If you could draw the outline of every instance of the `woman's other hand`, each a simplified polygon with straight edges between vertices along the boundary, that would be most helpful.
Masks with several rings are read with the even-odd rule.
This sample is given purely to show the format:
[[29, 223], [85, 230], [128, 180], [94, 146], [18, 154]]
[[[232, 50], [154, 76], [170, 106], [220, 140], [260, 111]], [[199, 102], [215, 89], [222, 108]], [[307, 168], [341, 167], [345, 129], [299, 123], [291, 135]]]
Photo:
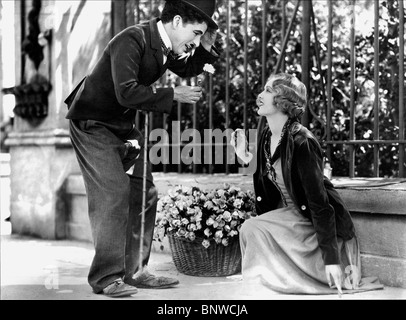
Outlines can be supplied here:
[[334, 287], [331, 281], [331, 277], [332, 278], [340, 296], [342, 295], [342, 291], [343, 275], [340, 265], [326, 265], [325, 269], [326, 273], [327, 280], [330, 287]]

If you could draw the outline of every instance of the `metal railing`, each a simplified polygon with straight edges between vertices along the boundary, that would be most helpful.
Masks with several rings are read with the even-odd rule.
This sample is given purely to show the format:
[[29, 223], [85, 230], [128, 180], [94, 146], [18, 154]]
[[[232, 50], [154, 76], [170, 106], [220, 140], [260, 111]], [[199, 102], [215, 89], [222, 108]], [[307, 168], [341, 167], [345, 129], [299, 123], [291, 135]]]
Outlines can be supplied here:
[[[269, 59], [276, 58], [269, 55], [269, 11], [281, 11], [281, 30], [277, 30], [283, 40], [279, 45], [279, 54], [273, 67], [273, 72], [284, 71], [287, 66], [285, 60], [286, 49], [291, 38], [295, 25], [299, 23], [297, 15], [301, 14], [301, 70], [301, 79], [309, 89], [310, 83], [310, 59], [315, 58], [317, 71], [321, 76], [319, 82], [321, 97], [324, 107], [315, 111], [309, 103], [309, 109], [303, 120], [304, 124], [311, 127], [311, 121], [319, 121], [324, 131], [324, 135], [320, 137], [320, 141], [327, 150], [326, 154], [330, 159], [334, 157], [334, 148], [338, 146], [348, 149], [348, 176], [353, 177], [357, 176], [356, 163], [356, 150], [361, 146], [373, 146], [373, 176], [379, 177], [380, 151], [381, 146], [392, 146], [397, 149], [397, 168], [394, 176], [405, 177], [405, 152], [406, 142], [405, 138], [404, 63], [404, 1], [398, 1], [399, 14], [398, 35], [399, 60], [398, 73], [398, 133], [396, 139], [382, 139], [380, 135], [380, 80], [384, 75], [380, 74], [379, 67], [375, 67], [373, 82], [374, 82], [373, 129], [372, 139], [356, 139], [356, 113], [357, 94], [356, 79], [357, 75], [356, 62], [356, 7], [359, 1], [355, 0], [348, 0], [350, 5], [348, 9], [351, 16], [350, 37], [349, 85], [350, 89], [348, 139], [335, 141], [332, 134], [332, 117], [335, 110], [333, 93], [335, 81], [333, 71], [334, 46], [333, 37], [334, 1], [328, 1], [328, 22], [327, 49], [322, 52], [328, 65], [322, 64], [320, 42], [318, 38], [313, 4], [318, 1], [290, 1], [284, 0], [264, 1], [238, 1], [224, 0], [218, 2], [221, 12], [217, 12], [217, 18], [223, 18], [225, 22], [225, 33], [220, 35], [224, 42], [224, 70], [225, 74], [223, 96], [224, 107], [222, 111], [223, 129], [232, 127], [230, 117], [233, 107], [231, 100], [231, 54], [231, 42], [234, 41], [231, 28], [232, 10], [233, 6], [240, 5], [243, 13], [241, 27], [244, 33], [243, 44], [241, 49], [244, 56], [243, 68], [244, 72], [242, 89], [243, 93], [243, 107], [240, 128], [249, 129], [248, 107], [249, 103], [248, 95], [253, 94], [248, 80], [248, 46], [251, 40], [248, 36], [251, 21], [250, 10], [253, 3], [258, 7], [257, 12], [261, 12], [261, 49], [260, 81], [259, 88], [263, 87], [269, 74]], [[166, 129], [170, 132], [171, 121], [178, 120], [186, 127], [182, 129], [192, 128], [197, 129], [202, 119], [200, 112], [201, 105], [185, 106], [193, 111], [189, 121], [184, 120], [187, 113], [182, 104], [177, 104], [173, 115], [164, 115], [150, 114], [151, 129], [158, 127]], [[115, 3], [125, 3], [126, 19], [117, 21], [126, 21], [127, 25], [148, 18], [148, 14], [160, 9], [164, 1], [125, 0]], [[213, 99], [216, 83], [211, 75], [206, 84], [207, 95], [203, 103], [207, 108], [207, 129], [215, 130], [216, 106]], [[381, 1], [374, 0], [374, 40], [373, 53], [375, 66], [379, 66], [380, 45], [379, 40], [380, 24], [379, 11], [382, 5]], [[216, 173], [215, 165], [204, 166], [194, 163], [188, 170], [195, 173]], [[161, 167], [156, 167], [155, 170], [185, 172], [185, 165], [179, 164], [175, 167], [165, 164]], [[235, 171], [235, 167], [226, 164], [219, 169], [228, 174]], [[169, 141], [173, 147], [184, 147], [186, 143]], [[177, 83], [182, 82], [193, 83], [196, 79], [176, 79]], [[167, 76], [160, 83], [173, 82], [171, 75]], [[216, 144], [209, 143], [211, 147], [205, 150], [213, 150]], [[264, 124], [258, 119], [259, 128]], [[133, 13], [133, 21], [127, 17]], [[311, 35], [315, 44], [311, 47]], [[202, 150], [208, 146], [202, 143]]]
[[[399, 99], [399, 135], [398, 140], [379, 140], [379, 109], [380, 105], [379, 100], [379, 80], [380, 82], [379, 68], [375, 67], [374, 74], [374, 80], [375, 86], [374, 91], [375, 95], [374, 110], [374, 128], [373, 132], [374, 140], [359, 140], [355, 139], [355, 120], [354, 116], [355, 104], [355, 78], [356, 74], [355, 61], [355, 14], [354, 16], [356, 1], [352, 0], [351, 3], [352, 8], [351, 39], [351, 74], [350, 81], [351, 85], [350, 112], [350, 129], [349, 140], [345, 141], [335, 141], [331, 139], [330, 121], [327, 122], [327, 138], [325, 142], [328, 146], [330, 154], [332, 145], [343, 144], [348, 145], [350, 149], [349, 176], [354, 177], [355, 167], [354, 169], [355, 157], [354, 149], [356, 145], [374, 145], [373, 162], [374, 176], [379, 177], [379, 145], [399, 145], [399, 154], [398, 177], [405, 177], [405, 150], [406, 142], [405, 140], [404, 95], [404, 8], [403, 1], [399, 1]], [[380, 50], [379, 43], [379, 1], [374, 1], [374, 62], [375, 66], [379, 66], [379, 54]], [[332, 84], [331, 63], [329, 63], [328, 86], [328, 114], [327, 118], [331, 119], [332, 99], [331, 93], [332, 91]], [[328, 61], [332, 62], [332, 33], [330, 31], [328, 43]], [[332, 21], [333, 13], [332, 1], [329, 4], [329, 21]], [[328, 30], [332, 30], [330, 26]]]

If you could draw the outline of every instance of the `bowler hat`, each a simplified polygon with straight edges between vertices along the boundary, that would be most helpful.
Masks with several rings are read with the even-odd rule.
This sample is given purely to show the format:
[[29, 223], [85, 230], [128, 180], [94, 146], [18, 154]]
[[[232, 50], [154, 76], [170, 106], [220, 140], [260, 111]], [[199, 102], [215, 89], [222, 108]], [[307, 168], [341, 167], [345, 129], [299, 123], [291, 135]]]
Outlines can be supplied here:
[[218, 25], [216, 24], [212, 18], [211, 18], [215, 10], [215, 0], [182, 0], [183, 3], [200, 13], [207, 21], [209, 29], [210, 28], [214, 29], [218, 29]]

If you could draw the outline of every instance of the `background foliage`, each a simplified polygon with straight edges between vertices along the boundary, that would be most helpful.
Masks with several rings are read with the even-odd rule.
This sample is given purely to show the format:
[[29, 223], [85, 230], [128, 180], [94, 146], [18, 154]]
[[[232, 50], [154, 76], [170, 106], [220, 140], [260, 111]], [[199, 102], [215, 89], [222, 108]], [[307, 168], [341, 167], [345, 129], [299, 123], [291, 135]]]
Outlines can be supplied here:
[[[373, 137], [374, 111], [374, 59], [373, 0], [356, 0], [355, 7], [356, 35], [355, 40], [356, 63], [355, 104], [355, 140], [390, 140], [399, 138], [399, 0], [389, 1], [380, 1], [379, 20], [379, 136]], [[214, 128], [241, 128], [244, 114], [244, 88], [246, 84], [247, 114], [247, 128], [257, 128], [258, 122], [255, 107], [255, 100], [262, 87], [262, 1], [249, 1], [247, 45], [247, 69], [244, 68], [244, 43], [245, 1], [230, 1], [230, 37], [227, 38], [227, 0], [217, 0], [218, 9], [215, 15], [219, 28], [218, 46], [223, 49], [223, 54], [215, 64], [216, 72], [213, 78], [213, 110]], [[350, 106], [350, 33], [352, 8], [350, 0], [333, 1], [333, 92], [331, 130], [332, 140], [349, 140]], [[318, 136], [323, 147], [325, 147], [326, 95], [321, 82], [327, 75], [327, 48], [328, 18], [327, 1], [312, 0], [322, 69], [321, 75], [317, 67], [315, 38], [312, 34], [309, 106], [313, 111], [310, 117], [310, 129]], [[266, 78], [274, 71], [282, 47], [282, 0], [271, 0], [266, 2]], [[283, 71], [294, 74], [301, 79], [301, 25], [302, 13], [299, 9], [287, 46]], [[395, 145], [384, 145], [379, 147], [379, 176], [396, 177], [398, 173], [398, 161], [399, 147]], [[355, 146], [355, 175], [366, 177], [373, 176], [373, 144]], [[334, 145], [331, 157], [334, 176], [349, 176], [349, 156], [348, 145]], [[199, 117], [196, 128], [202, 131], [209, 126], [207, 97], [196, 106]], [[190, 106], [183, 106], [182, 129], [193, 128], [193, 115]], [[286, 7], [287, 25], [290, 21], [297, 1], [285, 1]], [[158, 12], [163, 1], [157, 1], [155, 7], [149, 3], [143, 12]], [[229, 97], [229, 124], [226, 123], [226, 96], [227, 76]], [[224, 166], [217, 165], [214, 172], [224, 172]], [[177, 107], [168, 120], [176, 120]], [[192, 166], [185, 166], [182, 171], [192, 171]], [[235, 172], [239, 168], [235, 165], [230, 167], [231, 172]], [[202, 164], [198, 171], [208, 171]], [[229, 49], [229, 59], [227, 62], [225, 51]], [[230, 74], [225, 73], [228, 64]], [[243, 82], [245, 73], [248, 82]]]

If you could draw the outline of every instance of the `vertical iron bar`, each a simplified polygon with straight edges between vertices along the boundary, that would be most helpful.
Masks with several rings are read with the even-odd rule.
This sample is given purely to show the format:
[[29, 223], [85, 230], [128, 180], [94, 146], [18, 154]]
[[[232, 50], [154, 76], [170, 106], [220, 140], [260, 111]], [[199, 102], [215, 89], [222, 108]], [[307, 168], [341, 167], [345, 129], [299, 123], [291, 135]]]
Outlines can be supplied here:
[[135, 19], [136, 19], [135, 22], [137, 24], [141, 23], [140, 22], [140, 1], [138, 0], [136, 0], [136, 4], [137, 12]]
[[140, 111], [137, 111], [136, 113], [135, 120], [135, 124], [138, 129], [139, 127], [139, 130], [141, 130], [140, 127]]
[[[227, 17], [226, 21], [227, 35], [226, 59], [226, 114], [225, 128], [228, 129], [229, 127], [230, 121], [229, 117], [230, 95], [229, 89], [230, 83], [230, 45], [231, 25], [230, 27], [231, 21], [231, 0], [227, 0]], [[225, 152], [225, 168], [226, 174], [229, 174], [229, 168], [227, 158], [227, 152]]]
[[[404, 52], [405, 48], [404, 37], [404, 2], [401, 0], [399, 0], [399, 63], [399, 140], [405, 140], [405, 118], [404, 113], [405, 109], [404, 96], [404, 89], [405, 85], [404, 80], [404, 63], [405, 59]], [[404, 143], [399, 145], [399, 177], [405, 177], [405, 149], [406, 145]]]
[[314, 43], [315, 53], [317, 64], [318, 71], [320, 76], [320, 82], [321, 88], [322, 102], [324, 106], [325, 110], [325, 116], [327, 113], [327, 108], [325, 92], [326, 90], [324, 81], [324, 77], [322, 71], [320, 53], [318, 36], [317, 35], [317, 30], [315, 21], [315, 17], [313, 7], [311, 7], [311, 17], [313, 30], [314, 38]]
[[117, 34], [126, 28], [126, 14], [127, 0], [115, 0], [113, 1], [112, 2], [112, 10], [113, 24], [112, 22], [113, 30], [113, 36]]
[[[310, 30], [311, 14], [312, 0], [302, 1], [303, 16], [302, 19], [302, 40], [301, 63], [302, 71], [301, 80], [306, 87], [309, 94], [310, 92]], [[309, 107], [307, 107], [302, 119], [302, 124], [308, 128], [310, 120], [309, 111]]]
[[267, 76], [266, 72], [266, 49], [267, 45], [266, 28], [266, 17], [267, 13], [266, 6], [266, 0], [262, 0], [262, 50], [262, 55], [261, 59], [262, 67], [262, 78], [261, 76], [262, 89], [265, 85], [266, 77]]
[[[284, 39], [286, 34], [286, 0], [282, 0], [282, 25], [281, 38]], [[281, 72], [285, 72], [285, 60], [282, 56], [281, 68]]]
[[148, 117], [149, 115], [149, 127], [150, 133], [153, 129], [154, 121], [154, 116], [155, 116], [154, 112], [149, 112]]
[[131, 1], [126, 1], [126, 17], [125, 15], [126, 22], [126, 26], [133, 25], [135, 21], [134, 10], [134, 8], [135, 2], [130, 0]]
[[[155, 116], [154, 112], [149, 112], [147, 115], [149, 123], [149, 132], [152, 132], [154, 123], [154, 114]], [[149, 142], [151, 145], [152, 146], [151, 142]]]
[[[168, 132], [168, 121], [169, 115], [165, 113], [163, 115], [163, 121], [162, 128], [166, 131], [164, 132]], [[169, 153], [164, 152], [163, 157], [162, 157], [164, 162], [163, 163], [163, 172], [166, 173], [168, 172], [168, 166], [166, 163], [168, 159], [165, 157], [169, 157]], [[166, 149], [169, 144], [169, 140], [167, 135], [165, 135], [162, 142], [164, 146], [164, 150], [166, 150]]]
[[[176, 144], [177, 142], [178, 146], [176, 149], [178, 153], [177, 158], [179, 160], [178, 169], [178, 173], [183, 173], [184, 168], [182, 158], [182, 153], [184, 146], [184, 144], [182, 140], [182, 134], [185, 129], [186, 129], [186, 124], [182, 129], [183, 117], [183, 112], [182, 107], [183, 109], [184, 104], [178, 101], [177, 106], [178, 106], [177, 111], [177, 120], [179, 123], [179, 131], [176, 133], [179, 134], [179, 137], [176, 137]], [[177, 85], [188, 85], [187, 80], [178, 78], [177, 83]], [[183, 122], [186, 123], [186, 121]]]
[[[192, 106], [193, 110], [192, 123], [192, 128], [194, 129], [193, 138], [193, 143], [196, 143], [196, 139], [197, 119], [197, 103], [194, 103]], [[197, 156], [195, 153], [195, 151], [197, 147], [194, 147], [193, 150], [193, 164], [192, 166], [193, 174], [196, 174], [197, 172], [197, 163], [196, 165]], [[199, 146], [198, 146], [199, 148], [201, 147]]]
[[248, 83], [247, 75], [247, 71], [248, 49], [248, 0], [246, 0], [245, 3], [245, 15], [244, 36], [244, 79], [243, 83], [244, 87], [243, 114], [243, 126], [244, 130], [247, 130], [247, 81]]
[[[273, 73], [278, 73], [283, 60], [284, 60], [284, 56], [286, 48], [289, 38], [290, 33], [293, 27], [296, 17], [300, 4], [300, 2], [302, 1], [298, 0], [293, 14], [290, 22], [284, 37], [282, 46], [279, 58], [278, 59], [275, 69]], [[263, 87], [265, 84], [264, 82]]]
[[[21, 43], [23, 42], [26, 36], [26, 1], [22, 1], [20, 2], [20, 6], [21, 14], [20, 12], [21, 30], [21, 40], [20, 38]], [[21, 84], [25, 84], [26, 83], [25, 72], [26, 61], [25, 59], [25, 55], [26, 54], [21, 51], [21, 57], [20, 55], [21, 63], [20, 77]]]
[[[261, 61], [262, 65], [261, 84], [261, 88], [265, 87], [267, 77], [271, 74], [267, 74], [266, 67], [266, 47], [267, 42], [266, 31], [266, 17], [267, 13], [266, 6], [266, 1], [264, 0], [262, 2], [262, 9], [263, 7], [262, 14], [262, 54]], [[265, 127], [266, 123], [266, 119], [263, 115], [259, 119], [258, 123], [257, 132], [257, 139], [259, 139], [259, 135], [263, 128]], [[275, 68], [274, 73], [278, 72]]]
[[[178, 166], [178, 173], [182, 173], [182, 169], [181, 152], [182, 146], [181, 139], [180, 139], [175, 142], [179, 144], [179, 146], [175, 148], [177, 149], [179, 153], [179, 155], [178, 159], [180, 159]], [[177, 120], [180, 124], [181, 125], [182, 116], [182, 112], [181, 107], [182, 109], [182, 103], [178, 102], [177, 105]], [[181, 134], [181, 129], [182, 131], [181, 127], [180, 130], [179, 134]]]
[[[349, 140], [355, 140], [355, 127], [354, 129], [355, 123], [354, 119], [355, 99], [355, 0], [351, 0], [351, 22], [350, 45], [350, 105], [350, 127]], [[352, 178], [355, 176], [355, 158], [354, 145], [350, 143], [349, 148], [349, 177]]]
[[[333, 65], [332, 61], [333, 57], [332, 53], [333, 43], [333, 26], [332, 22], [333, 16], [333, 2], [329, 0], [328, 5], [328, 49], [327, 58], [328, 62], [327, 79], [327, 105], [326, 120], [327, 142], [329, 142], [332, 140], [331, 129], [331, 121], [332, 107], [333, 109], [332, 102], [332, 69]], [[327, 143], [327, 156], [331, 164], [332, 158], [332, 145]]]
[[141, 223], [140, 237], [139, 258], [139, 266], [138, 271], [142, 273], [143, 265], [143, 251], [144, 247], [143, 243], [145, 231], [145, 213], [146, 209], [147, 187], [147, 178], [148, 156], [148, 141], [149, 117], [148, 112], [144, 112], [145, 117], [144, 132], [144, 151], [143, 174], [143, 187], [142, 200]]
[[[374, 84], [375, 82], [374, 91], [375, 95], [374, 108], [374, 140], [379, 140], [379, 105], [380, 107], [379, 98], [379, 1], [377, 0], [374, 3]], [[374, 176], [377, 177], [379, 176], [379, 145], [374, 143]]]
[[213, 77], [211, 73], [209, 76], [209, 128], [210, 134], [209, 149], [209, 154], [208, 156], [210, 160], [209, 167], [209, 174], [213, 174], [213, 154], [212, 137], [211, 133], [213, 129]]
[[[115, 5], [114, 0], [112, 0], [110, 4], [111, 13], [110, 14], [111, 21], [110, 32], [110, 38], [113, 38], [115, 35], [115, 19], [116, 21], [115, 12]], [[24, 2], [23, 0], [22, 2]]]
[[[264, 77], [268, 76], [266, 70], [266, 45], [267, 41], [266, 34], [266, 13], [267, 15], [266, 6], [266, 1], [262, 0], [262, 50], [261, 59], [262, 67], [261, 84], [261, 88], [265, 87], [266, 78]], [[259, 139], [259, 135], [263, 128], [265, 127], [266, 123], [266, 118], [262, 116], [263, 117], [259, 117], [258, 123], [257, 134], [257, 139]], [[274, 73], [278, 72], [275, 68]], [[279, 59], [281, 58], [280, 56]]]

